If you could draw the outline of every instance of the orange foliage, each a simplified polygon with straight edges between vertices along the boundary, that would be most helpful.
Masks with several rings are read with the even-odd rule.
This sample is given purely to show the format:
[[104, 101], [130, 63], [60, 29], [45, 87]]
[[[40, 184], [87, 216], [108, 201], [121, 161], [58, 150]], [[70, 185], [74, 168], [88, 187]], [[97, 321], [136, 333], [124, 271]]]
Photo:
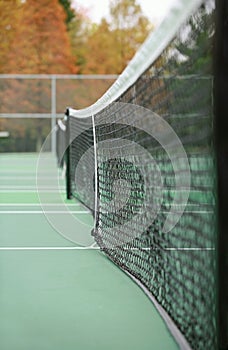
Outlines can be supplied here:
[[140, 5], [138, 5], [136, 0], [112, 0], [110, 8], [110, 23], [103, 19], [99, 25], [92, 31], [88, 37], [86, 45], [86, 51], [84, 57], [85, 64], [81, 72], [85, 74], [120, 74], [132, 58], [147, 36], [152, 27], [148, 19], [143, 14]]
[[101, 23], [88, 38], [87, 43], [87, 50], [85, 54], [85, 59], [86, 63], [83, 72], [85, 74], [115, 74], [119, 72], [118, 63], [116, 59], [116, 49], [113, 34], [112, 36], [107, 22], [104, 18]]
[[14, 73], [37, 74], [47, 73], [52, 74], [68, 74], [77, 72], [72, 54], [68, 35], [65, 23], [65, 14], [62, 7], [57, 0], [26, 0], [22, 6], [20, 18], [12, 45], [7, 66], [5, 73]]
[[1, 16], [0, 27], [0, 74], [5, 73], [7, 70], [8, 60], [8, 56], [11, 49], [13, 40], [14, 40], [15, 33], [18, 27], [18, 23], [20, 15], [21, 4], [21, 0], [0, 0], [0, 12]]

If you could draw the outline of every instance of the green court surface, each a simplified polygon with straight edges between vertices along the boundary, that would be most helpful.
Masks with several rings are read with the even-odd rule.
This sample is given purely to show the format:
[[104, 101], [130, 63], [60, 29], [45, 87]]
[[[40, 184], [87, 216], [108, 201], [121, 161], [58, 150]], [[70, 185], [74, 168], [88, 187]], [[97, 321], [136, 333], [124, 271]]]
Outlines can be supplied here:
[[[152, 303], [138, 286], [122, 271], [110, 261], [97, 249], [83, 249], [65, 238], [49, 223], [39, 202], [36, 185], [36, 176], [37, 154], [1, 154], [0, 159], [0, 274], [1, 278], [0, 297], [0, 340], [2, 350], [126, 350], [175, 350], [179, 348], [169, 332], [163, 320]], [[60, 189], [62, 199], [73, 216], [83, 224], [75, 225], [75, 230], [85, 230], [81, 234], [89, 235], [93, 224], [93, 219], [90, 213], [78, 203], [71, 201], [65, 201], [64, 186], [64, 179], [60, 176]], [[54, 215], [59, 218], [62, 214], [46, 187], [44, 191], [46, 200], [46, 210], [52, 210]], [[57, 164], [50, 154], [50, 159], [43, 177], [51, 177]]]

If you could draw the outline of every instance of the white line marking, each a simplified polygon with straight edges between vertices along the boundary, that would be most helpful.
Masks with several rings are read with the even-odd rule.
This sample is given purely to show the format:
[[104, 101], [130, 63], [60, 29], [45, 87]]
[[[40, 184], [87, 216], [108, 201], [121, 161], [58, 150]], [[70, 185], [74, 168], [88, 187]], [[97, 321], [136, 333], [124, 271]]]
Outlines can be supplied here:
[[140, 248], [136, 248], [132, 247], [134, 248], [123, 248], [121, 249], [128, 250], [134, 250], [132, 251], [144, 250], [148, 251], [153, 250], [159, 250], [176, 251], [180, 250], [181, 251], [213, 251], [216, 249], [213, 247], [176, 247], [158, 248], [148, 247]]
[[[69, 212], [67, 211], [46, 211], [42, 210], [36, 211], [15, 211], [5, 210], [1, 211], [0, 210], [0, 214], [42, 214], [46, 213], [53, 214], [69, 214]], [[70, 214], [92, 214], [88, 211], [70, 211]]]
[[[23, 204], [24, 203], [17, 204], [9, 203], [11, 204], [4, 203], [0, 203], [0, 208], [1, 206], [6, 207], [32, 207], [36, 206], [43, 207], [49, 206], [56, 207], [60, 206], [71, 207], [71, 206], [74, 207], [83, 206], [79, 203], [71, 204], [50, 204], [37, 204], [39, 203], [33, 204], [27, 204], [29, 203]], [[212, 214], [215, 212], [213, 211], [200, 211], [194, 210], [196, 211], [189, 211], [187, 210], [183, 213], [207, 214]], [[160, 212], [165, 213], [169, 212], [161, 210]], [[2, 212], [6, 213], [8, 211], [2, 211]], [[60, 213], [61, 213], [61, 211], [57, 211]], [[89, 213], [90, 213], [90, 211], [86, 211]], [[72, 213], [74, 213], [73, 210]], [[24, 210], [23, 213], [25, 212]], [[31, 212], [33, 211], [28, 211]], [[0, 212], [1, 214], [1, 210]], [[78, 210], [77, 212], [79, 212]]]
[[0, 247], [0, 251], [21, 251], [32, 250], [30, 251], [36, 250], [40, 251], [41, 250], [100, 250], [100, 247], [97, 247], [90, 246], [86, 247]]
[[43, 206], [41, 207], [50, 206], [54, 206], [52, 207], [59, 206], [67, 206], [65, 207], [72, 206], [79, 206], [82, 204], [78, 203], [66, 203], [60, 204], [62, 203], [45, 203], [47, 204], [34, 203], [32, 204], [28, 203], [22, 204], [24, 203], [0, 203], [0, 206], [10, 207], [11, 206], [16, 207], [20, 206], [24, 207]]
[[[38, 193], [38, 190], [17, 190], [10, 189], [6, 190], [0, 190], [0, 194], [3, 193], [12, 193], [10, 192], [15, 193]], [[39, 190], [40, 193], [65, 193], [65, 190], [58, 190], [60, 191], [54, 190]]]
[[[91, 245], [92, 246], [84, 247], [0, 247], [0, 251], [8, 251], [13, 250], [11, 251], [36, 250], [100, 250], [100, 247], [95, 246]], [[187, 250], [206, 251], [213, 251], [216, 249], [214, 248], [199, 248], [195, 247], [197, 248], [166, 248], [163, 250]], [[129, 248], [125, 250], [140, 250], [137, 248]], [[152, 250], [152, 248], [141, 248], [141, 250]], [[159, 249], [154, 249], [157, 250]]]
[[[199, 211], [195, 210], [194, 211], [186, 210], [183, 212], [183, 216], [185, 213], [195, 214], [193, 213], [200, 214], [207, 214], [205, 213], [209, 214], [207, 213], [211, 214], [215, 212], [213, 211], [208, 211], [210, 210], [206, 211], [208, 210], [203, 211]], [[159, 212], [164, 213], [169, 213], [169, 211], [164, 211], [162, 210]], [[180, 213], [177, 211], [172, 211], [172, 213]]]
[[[26, 171], [22, 170], [24, 171], [17, 170], [13, 171], [10, 169], [8, 170], [0, 170], [0, 175], [3, 174], [13, 174], [17, 175], [18, 174], [23, 174], [25, 175], [34, 174], [35, 177], [36, 175], [36, 170], [32, 171]], [[38, 173], [43, 175], [46, 174], [56, 176], [56, 172], [52, 171], [42, 171], [44, 172], [40, 172]]]
[[[37, 190], [38, 188], [33, 185], [29, 186], [19, 185], [10, 186], [12, 185], [0, 185], [0, 190], [3, 189], [3, 190], [10, 189], [25, 189], [25, 190], [29, 189], [33, 190]], [[57, 186], [41, 186], [43, 187], [39, 187], [39, 191], [40, 189], [43, 190], [49, 189], [54, 190], [60, 190], [58, 189], [64, 190], [65, 188], [65, 186], [55, 187]]]
[[165, 250], [174, 251], [180, 250], [181, 251], [213, 251], [216, 249], [213, 247], [202, 247], [204, 248], [200, 247], [202, 248], [198, 247], [188, 247], [184, 248], [186, 247], [174, 248], [175, 247], [171, 248], [165, 248]]
[[[23, 176], [18, 177], [17, 175], [17, 177], [11, 176], [13, 177], [9, 176], [10, 177], [5, 176], [1, 176], [1, 173], [0, 176], [0, 180], [15, 180], [13, 181], [18, 180], [16, 181], [23, 180], [32, 180], [36, 181], [36, 177], [34, 173], [34, 177], [30, 176], [31, 177], [23, 177], [25, 176], [21, 177]], [[54, 177], [42, 177], [42, 179], [49, 180], [53, 180]]]

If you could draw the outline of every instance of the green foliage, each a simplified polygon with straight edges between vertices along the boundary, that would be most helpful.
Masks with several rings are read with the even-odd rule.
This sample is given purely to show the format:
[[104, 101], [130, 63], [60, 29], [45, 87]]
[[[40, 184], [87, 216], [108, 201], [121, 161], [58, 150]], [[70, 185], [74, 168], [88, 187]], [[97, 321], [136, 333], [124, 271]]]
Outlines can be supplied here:
[[75, 59], [75, 63], [78, 68], [78, 74], [83, 73], [86, 65], [87, 47], [87, 42], [90, 35], [93, 32], [96, 25], [91, 22], [84, 14], [84, 13], [79, 10], [75, 13], [75, 16], [69, 25], [69, 32], [68, 30], [70, 40], [72, 53]]
[[195, 16], [192, 17], [189, 23], [185, 29], [186, 33], [176, 46], [177, 48], [177, 52], [175, 58], [176, 62], [175, 63], [180, 69], [180, 65], [183, 71], [188, 71], [188, 74], [199, 74], [203, 75], [211, 72], [212, 58], [211, 54], [213, 51], [212, 47], [214, 43], [213, 37], [214, 35], [214, 18], [213, 20], [214, 13], [203, 5], [202, 5], [200, 9]]
[[82, 68], [82, 72], [88, 74], [117, 74], [121, 73], [147, 36], [152, 27], [152, 26], [148, 19], [142, 12], [140, 5], [134, 0], [112, 0], [110, 7], [110, 21], [103, 18], [99, 25], [91, 27], [88, 33], [88, 38], [86, 42], [86, 49], [84, 52], [84, 65]]
[[67, 26], [68, 30], [69, 28], [69, 26], [71, 22], [72, 22], [75, 17], [75, 12], [71, 7], [71, 1], [69, 0], [59, 0], [59, 2], [63, 7], [66, 14], [66, 17], [65, 22]]

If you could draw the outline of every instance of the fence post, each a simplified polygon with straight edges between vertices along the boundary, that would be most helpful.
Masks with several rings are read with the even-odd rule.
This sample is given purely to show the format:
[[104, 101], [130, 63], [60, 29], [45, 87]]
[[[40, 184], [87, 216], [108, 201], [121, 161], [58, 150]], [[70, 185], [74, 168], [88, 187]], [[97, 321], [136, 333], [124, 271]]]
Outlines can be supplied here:
[[51, 128], [52, 132], [51, 145], [51, 149], [52, 153], [55, 153], [56, 147], [56, 134], [54, 130], [54, 129], [56, 125], [56, 77], [57, 76], [53, 75], [51, 77]]

